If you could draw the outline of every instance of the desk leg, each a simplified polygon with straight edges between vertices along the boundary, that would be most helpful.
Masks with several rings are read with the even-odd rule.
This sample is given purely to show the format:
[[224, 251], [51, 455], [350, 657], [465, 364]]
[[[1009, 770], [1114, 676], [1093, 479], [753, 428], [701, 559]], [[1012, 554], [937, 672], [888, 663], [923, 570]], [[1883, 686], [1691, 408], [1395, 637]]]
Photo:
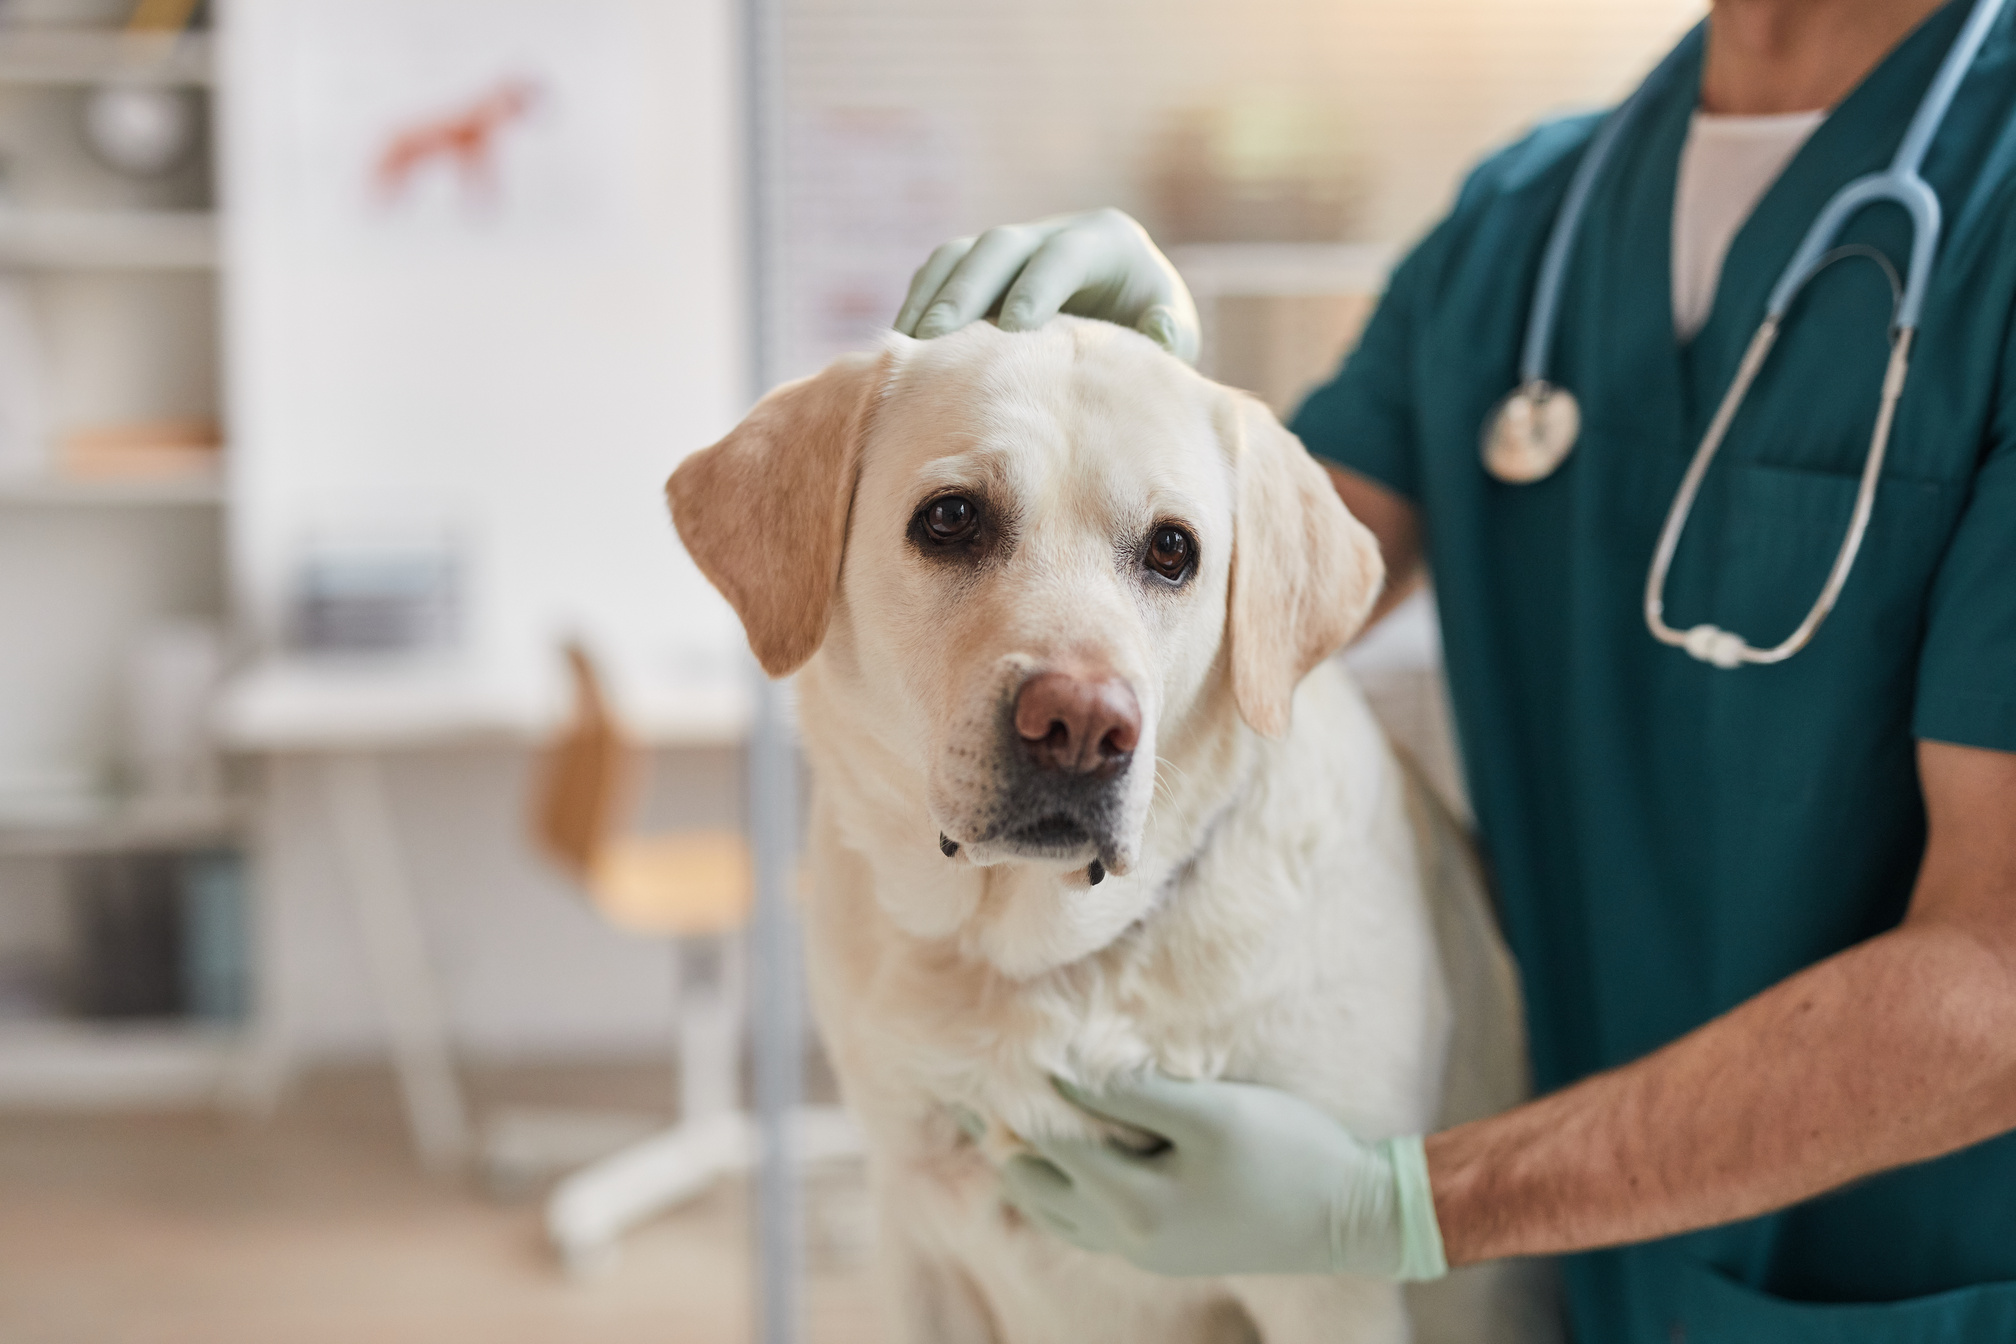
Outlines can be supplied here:
[[385, 1016], [413, 1139], [423, 1166], [441, 1173], [459, 1167], [470, 1151], [469, 1125], [415, 900], [400, 853], [379, 761], [364, 754], [331, 754], [323, 761], [323, 788], [340, 867], [356, 915], [369, 968]]
[[298, 995], [285, 900], [295, 888], [296, 874], [281, 867], [289, 859], [300, 862], [285, 841], [277, 795], [292, 775], [278, 759], [269, 757], [259, 760], [258, 811], [251, 854], [252, 932], [255, 949], [254, 1008], [248, 1044], [227, 1095], [229, 1100], [261, 1124], [273, 1118], [296, 1076], [301, 1012], [296, 1002]]

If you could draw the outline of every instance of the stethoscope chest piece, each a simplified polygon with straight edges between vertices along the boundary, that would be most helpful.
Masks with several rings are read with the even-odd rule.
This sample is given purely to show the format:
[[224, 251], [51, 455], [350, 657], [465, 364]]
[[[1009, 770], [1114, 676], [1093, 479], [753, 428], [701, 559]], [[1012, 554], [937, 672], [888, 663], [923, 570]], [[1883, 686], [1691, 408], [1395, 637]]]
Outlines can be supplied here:
[[1527, 484], [1546, 478], [1558, 468], [1574, 446], [1580, 430], [1579, 404], [1569, 391], [1540, 380], [1527, 381], [1504, 398], [1487, 420], [1481, 448], [1484, 467], [1494, 478], [1509, 484]]

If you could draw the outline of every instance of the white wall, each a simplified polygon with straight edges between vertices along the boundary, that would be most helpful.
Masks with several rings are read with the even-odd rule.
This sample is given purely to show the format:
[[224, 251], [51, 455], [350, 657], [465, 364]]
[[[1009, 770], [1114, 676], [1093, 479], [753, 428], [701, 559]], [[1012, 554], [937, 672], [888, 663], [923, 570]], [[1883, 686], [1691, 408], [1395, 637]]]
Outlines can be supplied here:
[[[459, 553], [466, 653], [478, 662], [546, 661], [560, 636], [585, 632], [623, 678], [732, 648], [732, 619], [677, 546], [662, 505], [661, 484], [679, 457], [726, 432], [746, 402], [737, 76], [731, 0], [237, 0], [227, 8], [226, 113], [233, 570], [242, 613], [265, 644], [278, 642], [303, 554], [341, 533], [402, 526], [446, 535]], [[427, 158], [393, 191], [379, 169], [400, 137], [517, 82], [530, 90], [528, 106], [494, 133], [490, 177], [465, 178], [450, 155]]]
[[[508, 682], [556, 669], [559, 639], [584, 635], [616, 684], [691, 677], [696, 663], [739, 671], [739, 627], [678, 546], [660, 492], [677, 459], [731, 428], [747, 401], [738, 61], [733, 0], [232, 0], [223, 6], [233, 582], [239, 610], [259, 648], [281, 645], [301, 558], [334, 535], [384, 526], [444, 534], [460, 553], [464, 625], [457, 656], [480, 676]], [[460, 1046], [513, 1057], [668, 1048], [667, 950], [611, 932], [525, 845], [526, 749], [390, 752], [385, 758], [394, 810]], [[281, 757], [268, 770], [260, 884], [301, 1042], [310, 1052], [370, 1049], [381, 1035], [350, 911], [335, 880], [320, 798], [302, 760]], [[428, 159], [397, 193], [383, 189], [377, 169], [398, 136], [520, 79], [536, 92], [496, 139], [494, 187], [460, 177], [453, 159]], [[731, 824], [741, 801], [733, 757], [700, 751], [679, 757], [693, 791], [667, 820]]]

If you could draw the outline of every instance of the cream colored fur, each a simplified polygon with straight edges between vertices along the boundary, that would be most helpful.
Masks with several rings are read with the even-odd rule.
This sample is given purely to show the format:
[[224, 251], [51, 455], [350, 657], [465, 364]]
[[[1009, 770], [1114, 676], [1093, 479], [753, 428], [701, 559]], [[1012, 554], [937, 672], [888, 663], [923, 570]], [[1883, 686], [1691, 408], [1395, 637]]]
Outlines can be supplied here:
[[[1036, 333], [1007, 335], [984, 323], [926, 344], [893, 337], [885, 349], [774, 393], [733, 436], [685, 464], [669, 486], [677, 523], [701, 566], [736, 604], [768, 669], [799, 672], [802, 730], [814, 777], [807, 943], [817, 1016], [847, 1097], [867, 1136], [890, 1284], [891, 1338], [904, 1344], [1181, 1344], [1185, 1341], [1401, 1341], [1409, 1315], [1396, 1287], [1355, 1277], [1164, 1280], [1053, 1241], [1002, 1204], [994, 1167], [1032, 1135], [1088, 1132], [1088, 1121], [1049, 1086], [1052, 1075], [1091, 1084], [1143, 1070], [1275, 1084], [1317, 1102], [1366, 1139], [1428, 1129], [1442, 1116], [1453, 1041], [1466, 1109], [1509, 1105], [1524, 1084], [1516, 999], [1469, 869], [1422, 840], [1432, 829], [1360, 695], [1329, 656], [1358, 627], [1380, 587], [1378, 551], [1298, 443], [1256, 402], [1201, 378], [1131, 331], [1062, 318]], [[1086, 665], [1124, 676], [1143, 710], [1141, 742], [1117, 793], [1120, 821], [1097, 886], [1085, 872], [1096, 851], [1035, 860], [980, 837], [1001, 776], [1002, 706], [1032, 671]], [[909, 528], [926, 500], [956, 489], [1012, 521], [1012, 537], [979, 566], [951, 567], [920, 555]], [[1146, 579], [1132, 556], [1145, 532], [1173, 518], [1197, 535], [1198, 570], [1176, 591]], [[1512, 1338], [1493, 1284], [1471, 1282], [1431, 1314], [1448, 1338]], [[1440, 904], [1424, 895], [1424, 855], [1449, 881]]]

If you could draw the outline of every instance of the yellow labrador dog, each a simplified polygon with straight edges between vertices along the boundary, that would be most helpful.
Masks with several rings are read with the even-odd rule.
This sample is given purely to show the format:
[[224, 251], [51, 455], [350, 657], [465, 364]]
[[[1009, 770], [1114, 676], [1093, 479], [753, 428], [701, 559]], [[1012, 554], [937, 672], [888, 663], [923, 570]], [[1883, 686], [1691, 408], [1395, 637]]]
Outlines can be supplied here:
[[[1092, 1085], [1133, 1070], [1257, 1081], [1310, 1097], [1370, 1140], [1514, 1101], [1523, 1067], [1508, 971], [1471, 887], [1456, 902], [1425, 897], [1421, 812], [1362, 698], [1329, 657], [1357, 631], [1382, 587], [1381, 555], [1303, 448], [1258, 401], [1207, 381], [1130, 330], [1063, 317], [1034, 333], [1006, 334], [985, 323], [927, 343], [902, 338], [771, 393], [728, 438], [683, 463], [668, 486], [678, 529], [699, 565], [739, 611], [755, 654], [772, 676], [798, 672], [802, 730], [814, 774], [808, 956], [821, 1030], [869, 1146], [897, 1339], [907, 1344], [1156, 1344], [1405, 1340], [1410, 1326], [1400, 1289], [1356, 1277], [1165, 1280], [1058, 1243], [1004, 1206], [994, 1168], [1032, 1134], [1086, 1132], [1090, 1121], [1057, 1096], [1052, 1075]], [[1452, 1312], [1461, 1338], [1504, 1338], [1475, 1290]]]

